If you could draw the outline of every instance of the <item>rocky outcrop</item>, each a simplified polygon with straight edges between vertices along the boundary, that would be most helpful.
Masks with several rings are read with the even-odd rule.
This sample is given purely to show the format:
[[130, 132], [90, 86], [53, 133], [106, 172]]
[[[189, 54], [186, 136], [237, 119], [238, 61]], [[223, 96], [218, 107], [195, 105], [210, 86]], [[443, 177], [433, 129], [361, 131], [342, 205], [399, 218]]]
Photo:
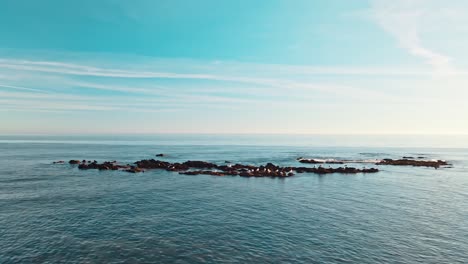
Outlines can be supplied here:
[[199, 174], [218, 176], [230, 176], [253, 177], [267, 177], [282, 178], [294, 176], [297, 173], [309, 173], [320, 174], [341, 173], [345, 174], [366, 173], [373, 173], [378, 172], [378, 169], [359, 169], [348, 167], [331, 168], [317, 167], [283, 167], [270, 163], [258, 166], [250, 165], [238, 164], [216, 165], [218, 164], [202, 161], [188, 161], [181, 163], [174, 163], [152, 159], [147, 160], [141, 160], [134, 163], [134, 165], [121, 165], [114, 161], [108, 161], [101, 163], [95, 161], [91, 162], [85, 160], [70, 164], [79, 164], [78, 169], [83, 170], [95, 169], [98, 170], [120, 170], [132, 173], [137, 173], [155, 169], [178, 172], [187, 175], [201, 175]]
[[383, 159], [383, 160], [375, 164], [378, 165], [385, 165], [402, 166], [406, 166], [427, 167], [432, 167], [437, 169], [438, 168], [442, 166], [446, 166], [449, 165], [446, 161], [440, 160], [431, 161], [423, 160], [403, 159], [394, 160], [392, 159]]

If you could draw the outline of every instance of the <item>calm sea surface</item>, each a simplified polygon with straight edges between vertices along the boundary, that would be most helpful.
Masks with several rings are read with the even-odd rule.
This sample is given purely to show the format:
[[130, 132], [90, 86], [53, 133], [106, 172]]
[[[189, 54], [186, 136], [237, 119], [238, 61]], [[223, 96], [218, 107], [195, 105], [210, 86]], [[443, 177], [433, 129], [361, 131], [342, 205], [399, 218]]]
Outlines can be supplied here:
[[[183, 135], [175, 136], [161, 136], [115, 137], [0, 136], [0, 263], [292, 263], [468, 263], [468, 139], [461, 137], [440, 138], [420, 137], [367, 137], [245, 136]], [[271, 163], [297, 166], [296, 157], [355, 159], [399, 158], [403, 156], [424, 156], [430, 159], [445, 159], [453, 163], [453, 168], [438, 169], [405, 167], [381, 167], [378, 174], [326, 175], [301, 174], [285, 179], [199, 176], [190, 176], [164, 171], [149, 171], [138, 175], [117, 171], [81, 171], [70, 165], [51, 164], [57, 160], [84, 159], [130, 162], [154, 157], [157, 153], [165, 153], [167, 161], [203, 160], [222, 164], [225, 160], [249, 164]]]

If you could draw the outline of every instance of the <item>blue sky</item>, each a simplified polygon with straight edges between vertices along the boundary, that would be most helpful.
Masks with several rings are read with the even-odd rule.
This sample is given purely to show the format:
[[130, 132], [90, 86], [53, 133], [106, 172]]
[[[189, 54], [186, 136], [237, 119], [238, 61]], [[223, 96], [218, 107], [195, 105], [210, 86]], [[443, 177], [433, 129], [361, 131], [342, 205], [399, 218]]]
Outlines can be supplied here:
[[58, 0], [29, 1], [23, 0], [0, 0], [0, 134], [135, 133], [290, 133], [315, 134], [468, 134], [468, 91], [468, 54], [465, 50], [467, 46], [468, 2], [460, 0], [403, 0], [255, 1], [99, 0], [68, 1]]

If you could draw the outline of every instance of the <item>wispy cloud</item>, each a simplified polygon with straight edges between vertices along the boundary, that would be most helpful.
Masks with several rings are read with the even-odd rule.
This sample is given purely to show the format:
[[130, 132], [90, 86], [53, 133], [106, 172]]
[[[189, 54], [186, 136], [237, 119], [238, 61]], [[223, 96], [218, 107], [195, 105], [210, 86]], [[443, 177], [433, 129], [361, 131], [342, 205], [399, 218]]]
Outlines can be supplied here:
[[429, 14], [438, 13], [437, 9], [428, 9], [427, 7], [430, 1], [422, 0], [371, 0], [373, 16], [381, 27], [396, 38], [401, 47], [405, 49], [411, 54], [420, 58], [433, 67], [436, 72], [441, 73], [456, 73], [452, 64], [451, 65], [452, 58], [427, 47], [421, 39], [421, 35], [423, 27], [429, 27], [432, 25], [424, 25], [423, 21], [423, 17]]
[[[316, 106], [327, 106], [353, 104], [398, 104], [414, 102], [415, 97], [405, 97], [392, 92], [369, 86], [356, 85], [353, 81], [343, 81], [345, 75], [348, 80], [361, 76], [401, 75], [405, 77], [424, 76], [431, 73], [421, 70], [391, 69], [340, 67], [324, 67], [242, 63], [218, 61], [216, 63], [191, 61], [183, 63], [179, 70], [179, 60], [156, 60], [140, 64], [138, 59], [102, 61], [94, 58], [88, 60], [84, 57], [76, 61], [61, 61], [6, 58], [0, 60], [0, 73], [7, 74], [14, 73], [21, 77], [16, 80], [9, 80], [7, 84], [0, 84], [1, 108], [52, 111], [107, 111], [160, 112], [167, 108], [173, 111], [190, 111], [190, 109], [238, 109], [255, 106], [274, 110], [299, 108], [310, 109]], [[416, 98], [420, 101], [426, 98]]]
[[[338, 66], [332, 67], [303, 66], [268, 64], [259, 64], [232, 62], [220, 62], [208, 64], [205, 62], [191, 62], [192, 68], [197, 69], [197, 73], [191, 73], [167, 71], [156, 71], [144, 69], [134, 70], [106, 67], [100, 67], [80, 64], [59, 62], [55, 61], [40, 61], [9, 59], [0, 59], [0, 68], [21, 71], [39, 72], [56, 74], [86, 76], [101, 77], [129, 78], [180, 79], [195, 79], [221, 81], [227, 81], [262, 84], [270, 84], [278, 80], [274, 78], [248, 77], [239, 75], [239, 68], [245, 74], [254, 71], [260, 76], [267, 74], [274, 75], [278, 73], [282, 75], [286, 74], [303, 75], [387, 75], [403, 75], [401, 76], [413, 75], [417, 76], [431, 74], [427, 70], [421, 69], [410, 69], [403, 67], [388, 68], [370, 67], [342, 67]], [[401, 26], [391, 25], [393, 20], [398, 21], [401, 14], [386, 8], [375, 8], [375, 15], [381, 21], [383, 26], [396, 35], [406, 47], [416, 54], [429, 59], [436, 64], [442, 64], [442, 62], [448, 62], [446, 57], [438, 54], [421, 46], [417, 30], [410, 28], [411, 21], [401, 20]], [[230, 72], [230, 74], [221, 74], [220, 71]], [[466, 74], [466, 72], [456, 72], [456, 74]], [[162, 60], [163, 63], [168, 63], [167, 60]], [[158, 62], [157, 58], [154, 62]], [[187, 68], [187, 66], [181, 68]]]
[[[222, 83], [239, 83], [243, 85], [248, 85], [250, 89], [263, 88], [262, 94], [268, 91], [267, 87], [285, 91], [295, 89], [314, 91], [328, 94], [341, 95], [346, 94], [353, 96], [362, 91], [346, 85], [338, 85], [312, 82], [302, 79], [305, 75], [307, 80], [310, 75], [349, 74], [366, 74], [365, 70], [337, 68], [301, 67], [282, 65], [261, 65], [237, 63], [219, 63], [210, 67], [212, 68], [194, 66], [199, 72], [201, 67], [206, 72], [200, 73], [162, 72], [161, 71], [116, 69], [111, 67], [100, 67], [71, 63], [36, 60], [0, 59], [0, 68], [22, 72], [42, 73], [67, 76], [113, 78], [138, 79], [161, 79], [218, 81], [221, 85], [219, 91], [223, 91]], [[63, 82], [64, 85], [104, 90], [158, 95], [165, 94], [177, 94], [176, 89], [153, 84], [149, 87], [125, 86], [113, 83], [108, 84], [72, 80]], [[374, 70], [371, 74], [380, 74]], [[224, 66], [224, 73], [220, 71]], [[251, 76], [253, 72], [258, 76]]]
[[16, 90], [29, 91], [43, 93], [48, 93], [48, 91], [41, 90], [39, 89], [23, 87], [8, 85], [0, 84], [0, 88], [4, 88]]

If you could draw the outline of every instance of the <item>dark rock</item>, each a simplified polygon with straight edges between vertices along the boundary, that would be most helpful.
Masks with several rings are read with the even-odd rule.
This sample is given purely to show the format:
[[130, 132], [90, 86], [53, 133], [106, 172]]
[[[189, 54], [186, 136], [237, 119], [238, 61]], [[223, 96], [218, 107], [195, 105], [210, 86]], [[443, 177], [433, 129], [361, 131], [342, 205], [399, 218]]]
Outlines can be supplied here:
[[136, 165], [141, 168], [148, 169], [168, 169], [171, 164], [172, 163], [156, 160], [153, 159], [149, 160], [143, 160], [135, 162]]
[[161, 154], [157, 154], [156, 157], [161, 157], [166, 156], [164, 154], [160, 153]]
[[80, 161], [78, 160], [71, 160], [70, 159], [69, 164], [80, 164]]
[[201, 161], [187, 161], [182, 164], [192, 168], [214, 168], [218, 167], [217, 165], [212, 163]]

